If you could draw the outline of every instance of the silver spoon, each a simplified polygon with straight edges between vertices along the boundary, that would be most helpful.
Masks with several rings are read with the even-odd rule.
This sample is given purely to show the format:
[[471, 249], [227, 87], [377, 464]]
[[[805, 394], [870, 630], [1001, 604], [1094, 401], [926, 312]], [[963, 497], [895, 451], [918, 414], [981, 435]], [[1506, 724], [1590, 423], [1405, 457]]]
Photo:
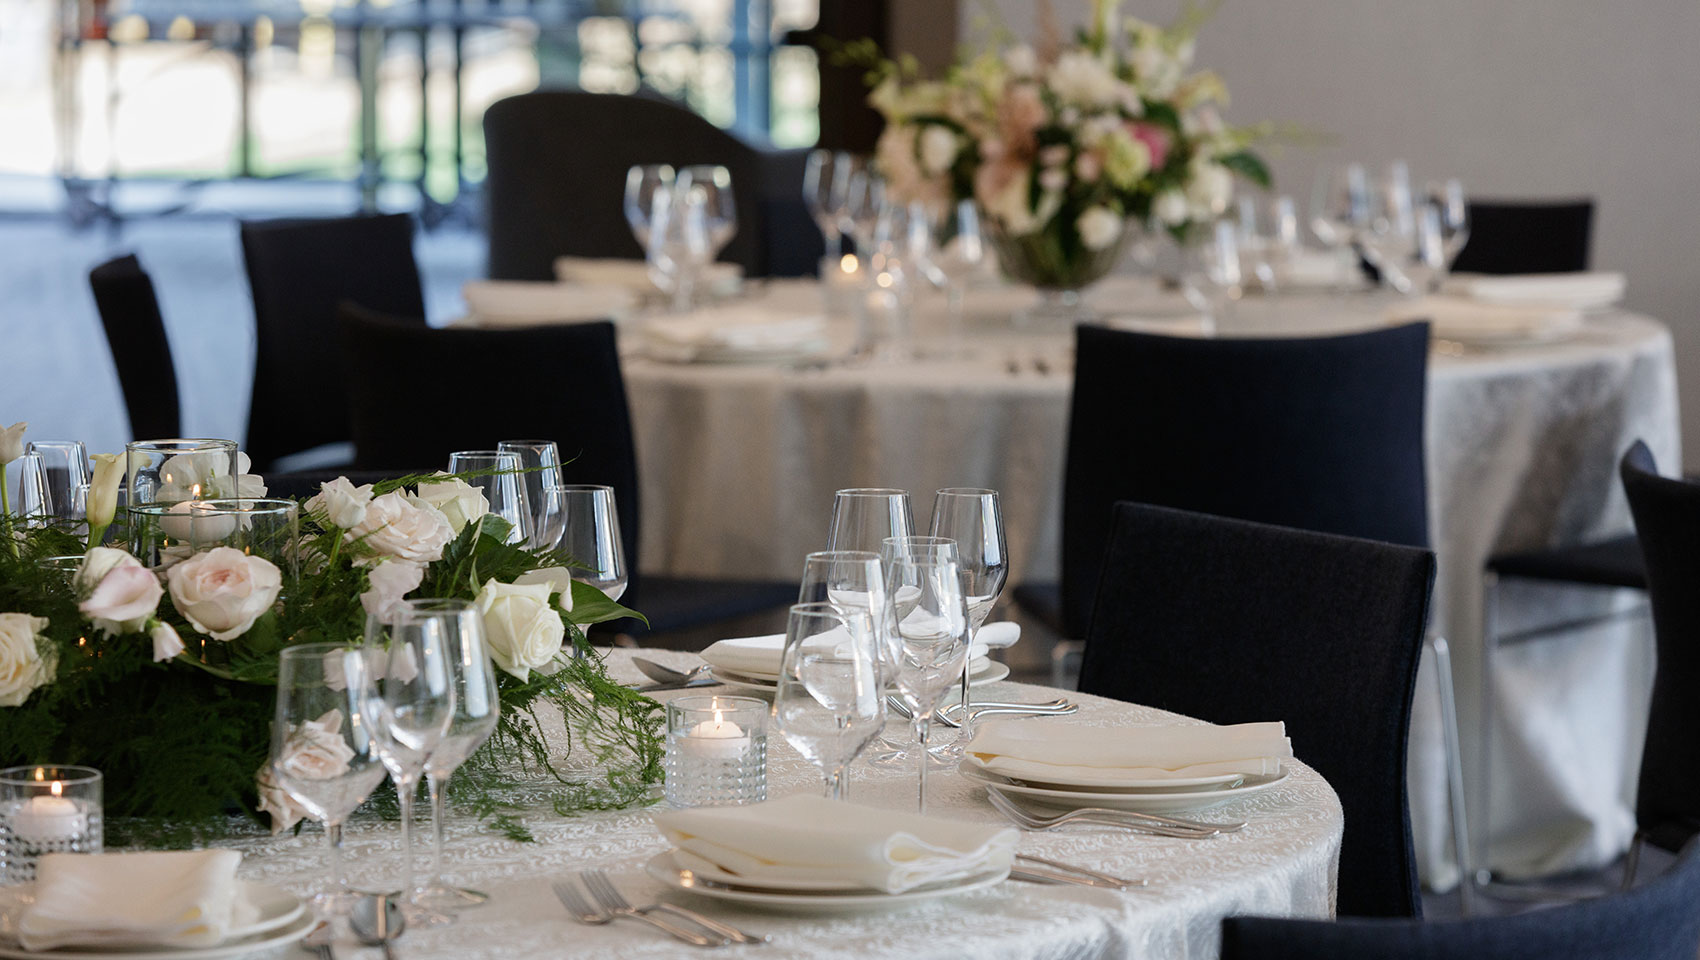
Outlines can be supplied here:
[[638, 688], [641, 690], [690, 685], [694, 682], [705, 677], [711, 668], [710, 664], [704, 664], [687, 672], [682, 672], [641, 657], [632, 657], [632, 663], [644, 674], [656, 683], [646, 687]]
[[385, 895], [380, 894], [361, 898], [354, 906], [350, 916], [351, 925], [357, 940], [364, 946], [382, 948], [386, 960], [396, 960], [390, 943], [404, 933], [406, 922], [400, 905]]

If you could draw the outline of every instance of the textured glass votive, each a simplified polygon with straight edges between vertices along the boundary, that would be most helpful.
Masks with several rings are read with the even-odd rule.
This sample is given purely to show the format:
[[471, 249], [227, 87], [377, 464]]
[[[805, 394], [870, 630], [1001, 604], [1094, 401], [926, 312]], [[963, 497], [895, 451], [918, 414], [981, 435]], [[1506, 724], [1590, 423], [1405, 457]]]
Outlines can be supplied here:
[[766, 723], [770, 707], [765, 701], [753, 698], [725, 696], [690, 696], [666, 703], [667, 731], [664, 763], [666, 800], [674, 807], [724, 806], [757, 803], [766, 799]]
[[100, 853], [103, 846], [102, 773], [86, 766], [16, 766], [0, 770], [0, 886], [34, 882], [39, 857], [52, 853]]

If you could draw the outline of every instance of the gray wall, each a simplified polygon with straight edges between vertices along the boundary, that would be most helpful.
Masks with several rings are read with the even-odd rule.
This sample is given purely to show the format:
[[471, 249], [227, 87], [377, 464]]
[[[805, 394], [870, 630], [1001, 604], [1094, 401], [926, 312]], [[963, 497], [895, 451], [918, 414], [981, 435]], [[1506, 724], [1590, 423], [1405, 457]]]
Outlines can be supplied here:
[[[1700, 159], [1700, 1], [1687, 0], [1227, 0], [1200, 40], [1198, 63], [1221, 71], [1233, 96], [1230, 121], [1274, 120], [1331, 136], [1331, 144], [1281, 147], [1273, 158], [1279, 188], [1307, 201], [1317, 165], [1327, 159], [1408, 160], [1416, 179], [1459, 176], [1474, 195], [1510, 197], [1592, 195], [1598, 200], [1593, 263], [1628, 273], [1628, 307], [1658, 317], [1673, 328], [1682, 383], [1700, 384]], [[1700, 387], [1684, 396], [1685, 447], [1689, 466], [1700, 465]], [[988, 0], [1018, 35], [1033, 36], [1034, 0]], [[1161, 22], [1171, 16], [1176, 0], [1135, 0], [1124, 11]], [[1066, 34], [1087, 19], [1087, 0], [1053, 0]], [[967, 36], [987, 4], [962, 3], [961, 24]]]

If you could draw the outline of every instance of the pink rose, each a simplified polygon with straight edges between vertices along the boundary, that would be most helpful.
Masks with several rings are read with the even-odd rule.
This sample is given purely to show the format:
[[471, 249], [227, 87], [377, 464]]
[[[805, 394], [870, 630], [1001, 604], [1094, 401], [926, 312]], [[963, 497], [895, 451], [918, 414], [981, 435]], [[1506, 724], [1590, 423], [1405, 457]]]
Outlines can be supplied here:
[[1153, 170], [1162, 170], [1172, 145], [1172, 137], [1167, 130], [1155, 124], [1140, 122], [1133, 122], [1126, 125], [1129, 135], [1146, 146], [1150, 153], [1150, 165]]
[[368, 571], [369, 590], [359, 595], [360, 602], [368, 614], [382, 621], [388, 621], [394, 610], [403, 600], [407, 593], [419, 587], [423, 577], [424, 564], [386, 558]]
[[131, 555], [120, 549], [96, 547], [86, 555], [77, 577], [78, 588], [88, 594], [78, 605], [79, 609], [104, 636], [140, 632], [157, 609], [163, 590], [156, 576]]
[[1022, 159], [1030, 158], [1037, 150], [1036, 132], [1046, 122], [1048, 114], [1036, 85], [1023, 83], [1010, 86], [997, 109], [999, 137], [1006, 152]]
[[265, 558], [250, 556], [230, 547], [220, 547], [197, 555], [174, 566], [168, 571], [169, 591], [174, 605], [196, 630], [220, 641], [228, 641], [244, 634], [260, 616], [269, 611], [277, 599], [281, 588], [281, 571]]

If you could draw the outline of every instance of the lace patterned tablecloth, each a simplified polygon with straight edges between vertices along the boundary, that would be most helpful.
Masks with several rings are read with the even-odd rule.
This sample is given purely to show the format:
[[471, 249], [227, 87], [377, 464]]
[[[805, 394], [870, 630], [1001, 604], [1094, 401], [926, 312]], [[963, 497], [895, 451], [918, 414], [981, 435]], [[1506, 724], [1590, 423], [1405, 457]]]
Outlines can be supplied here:
[[[603, 868], [634, 903], [669, 898], [774, 937], [771, 946], [719, 949], [718, 955], [820, 960], [959, 958], [1207, 958], [1216, 956], [1220, 918], [1231, 914], [1319, 917], [1331, 916], [1343, 817], [1337, 797], [1320, 775], [1296, 763], [1288, 781], [1277, 789], [1211, 809], [1208, 816], [1247, 820], [1243, 832], [1202, 841], [1156, 838], [1108, 828], [1082, 827], [1022, 836], [1022, 851], [1150, 880], [1149, 888], [1127, 892], [1011, 882], [977, 893], [931, 901], [900, 912], [800, 915], [753, 910], [667, 891], [641, 871], [644, 862], [667, 847], [643, 808], [563, 818], [544, 811], [526, 815], [537, 843], [512, 843], [465, 817], [451, 818], [447, 860], [453, 880], [491, 893], [491, 903], [463, 913], [453, 926], [407, 932], [398, 947], [406, 960], [524, 960], [528, 958], [686, 958], [708, 954], [631, 921], [591, 928], [570, 922], [547, 883], [586, 868]], [[322, 837], [312, 826], [298, 836], [254, 837], [234, 842], [246, 853], [242, 874], [307, 893], [315, 889], [323, 870]], [[399, 839], [397, 825], [363, 817], [346, 830], [346, 854], [352, 882], [372, 890], [395, 885]], [[900, 810], [913, 803], [914, 773], [858, 763], [851, 768], [851, 798], [858, 803]], [[968, 820], [998, 822], [980, 790], [952, 771], [930, 778], [931, 813]], [[777, 735], [769, 735], [770, 797], [819, 789], [818, 773]], [[1083, 707], [1069, 722], [1109, 727], [1176, 721], [1162, 711], [1076, 694]], [[1000, 682], [977, 690], [978, 699], [1049, 699], [1054, 690]], [[610, 662], [617, 678], [637, 681], [626, 652], [616, 650]], [[691, 654], [650, 651], [655, 660], [679, 666], [700, 662]]]

